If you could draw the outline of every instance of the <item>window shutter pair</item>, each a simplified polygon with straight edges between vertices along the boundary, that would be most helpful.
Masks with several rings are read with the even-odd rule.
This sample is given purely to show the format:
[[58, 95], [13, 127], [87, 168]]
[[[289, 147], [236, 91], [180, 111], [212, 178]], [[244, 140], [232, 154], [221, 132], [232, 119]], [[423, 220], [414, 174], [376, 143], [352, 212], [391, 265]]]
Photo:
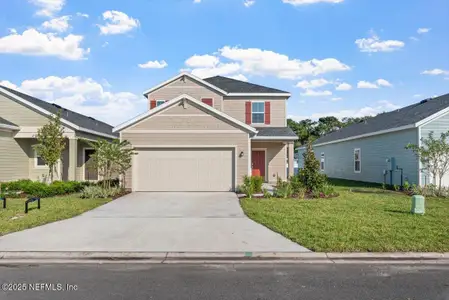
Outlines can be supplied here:
[[213, 105], [213, 99], [211, 98], [202, 98], [202, 102], [212, 107]]
[[156, 107], [156, 101], [157, 100], [153, 99], [151, 100], [150, 101], [150, 109], [152, 109]]
[[[249, 101], [245, 103], [245, 120], [246, 124], [251, 124], [252, 122], [252, 105], [250, 101]], [[265, 107], [265, 114], [264, 112], [265, 118], [264, 122], [267, 126], [268, 125], [271, 123], [271, 105], [268, 101], [264, 103]]]

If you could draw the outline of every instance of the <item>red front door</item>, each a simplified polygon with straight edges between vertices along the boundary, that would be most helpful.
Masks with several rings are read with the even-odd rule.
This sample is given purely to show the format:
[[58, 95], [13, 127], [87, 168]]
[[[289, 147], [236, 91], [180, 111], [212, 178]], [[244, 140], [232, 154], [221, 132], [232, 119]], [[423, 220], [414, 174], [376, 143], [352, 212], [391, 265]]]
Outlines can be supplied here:
[[266, 166], [265, 157], [265, 151], [256, 150], [252, 150], [252, 175], [255, 176], [260, 176], [265, 177], [265, 164]]

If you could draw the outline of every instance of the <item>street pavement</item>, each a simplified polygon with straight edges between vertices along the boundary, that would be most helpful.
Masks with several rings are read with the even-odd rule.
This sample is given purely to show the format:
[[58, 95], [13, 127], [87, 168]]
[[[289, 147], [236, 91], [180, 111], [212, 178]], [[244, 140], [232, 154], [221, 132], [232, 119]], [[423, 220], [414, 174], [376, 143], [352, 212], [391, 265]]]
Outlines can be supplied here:
[[281, 300], [286, 299], [378, 300], [449, 300], [449, 265], [376, 265], [298, 264], [292, 265], [270, 264], [237, 264], [207, 265], [172, 264], [73, 264], [71, 265], [0, 265], [0, 277], [1, 289], [10, 291], [0, 291], [0, 299], [20, 300], [25, 299], [43, 299], [47, 300], [60, 299], [76, 300], [83, 299], [109, 300], [122, 299], [144, 300], [151, 299], [237, 299]]

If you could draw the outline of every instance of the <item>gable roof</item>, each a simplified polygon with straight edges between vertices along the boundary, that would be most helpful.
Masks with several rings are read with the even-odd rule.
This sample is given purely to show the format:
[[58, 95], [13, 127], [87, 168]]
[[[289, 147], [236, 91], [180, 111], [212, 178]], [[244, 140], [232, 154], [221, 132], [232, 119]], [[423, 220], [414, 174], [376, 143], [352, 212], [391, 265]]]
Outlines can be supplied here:
[[247, 82], [226, 77], [220, 76], [216, 76], [207, 78], [203, 80], [229, 93], [233, 93], [256, 94], [289, 94], [288, 92], [268, 87]]
[[257, 135], [252, 139], [277, 139], [282, 138], [288, 140], [296, 140], [299, 138], [298, 137], [293, 130], [289, 127], [255, 127], [258, 131]]
[[16, 130], [20, 130], [20, 127], [17, 125], [1, 117], [0, 118], [0, 128], [5, 129]]
[[20, 92], [10, 88], [0, 85], [0, 92], [18, 101], [27, 106], [37, 110], [46, 115], [56, 114], [61, 110], [61, 122], [77, 130], [111, 138], [115, 138], [119, 136], [112, 132], [113, 126], [95, 119], [64, 108], [56, 104], [53, 104], [45, 101]]
[[166, 102], [165, 103], [138, 116], [113, 128], [113, 132], [117, 132], [122, 130], [147, 118], [158, 113], [163, 110], [176, 104], [184, 99], [186, 99], [192, 102], [206, 110], [225, 119], [226, 119], [235, 124], [245, 129], [250, 132], [255, 133], [258, 131], [256, 129], [216, 109], [186, 94], [184, 94]]
[[187, 72], [183, 72], [166, 81], [144, 92], [144, 96], [145, 96], [166, 85], [185, 76], [189, 77], [195, 81], [199, 82], [223, 95], [228, 96], [277, 96], [290, 97], [291, 94], [288, 92], [242, 81], [237, 80], [221, 76], [217, 76], [204, 79], [199, 78], [194, 75]]
[[366, 136], [375, 135], [417, 127], [449, 111], [449, 93], [435, 98], [427, 99], [403, 108], [380, 114], [361, 123], [353, 124], [339, 130], [330, 133], [316, 140], [313, 144], [317, 145], [338, 142], [343, 140], [354, 139]]

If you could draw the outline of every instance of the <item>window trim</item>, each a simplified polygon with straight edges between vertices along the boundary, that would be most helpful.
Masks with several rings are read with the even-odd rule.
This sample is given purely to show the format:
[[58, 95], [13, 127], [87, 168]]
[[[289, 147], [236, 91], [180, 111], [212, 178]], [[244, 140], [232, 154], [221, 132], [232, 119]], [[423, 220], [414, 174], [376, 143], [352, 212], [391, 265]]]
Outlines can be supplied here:
[[202, 97], [201, 100], [201, 102], [205, 104], [203, 101], [203, 99], [211, 99], [212, 100], [212, 104], [211, 107], [214, 107], [215, 102], [213, 97]]
[[[166, 101], [167, 100], [163, 100], [159, 99], [160, 100], [156, 100], [156, 107], [157, 107], [164, 104]], [[161, 104], [157, 104], [161, 102], [162, 102]]]
[[38, 157], [39, 157], [37, 152], [36, 150], [32, 150], [34, 151], [34, 168], [37, 169], [48, 169], [48, 165], [44, 164], [46, 165], [38, 165]]
[[[320, 171], [323, 171], [324, 173], [325, 169], [325, 156], [324, 152], [321, 152], [320, 158]], [[321, 167], [322, 165], [323, 167], [322, 169]]]
[[[260, 125], [261, 124], [265, 124], [265, 101], [251, 101], [251, 124], [256, 124]], [[262, 112], [253, 112], [253, 103], [263, 103], [263, 113]], [[257, 114], [263, 114], [263, 118], [263, 122], [253, 122], [253, 115], [254, 113]]]
[[[362, 162], [361, 155], [361, 148], [354, 148], [353, 157], [353, 163], [354, 173], [361, 173], [361, 160]], [[355, 154], [357, 150], [359, 155], [359, 159], [357, 160], [355, 158]], [[359, 170], [356, 170], [356, 162], [358, 161], [359, 163]]]

